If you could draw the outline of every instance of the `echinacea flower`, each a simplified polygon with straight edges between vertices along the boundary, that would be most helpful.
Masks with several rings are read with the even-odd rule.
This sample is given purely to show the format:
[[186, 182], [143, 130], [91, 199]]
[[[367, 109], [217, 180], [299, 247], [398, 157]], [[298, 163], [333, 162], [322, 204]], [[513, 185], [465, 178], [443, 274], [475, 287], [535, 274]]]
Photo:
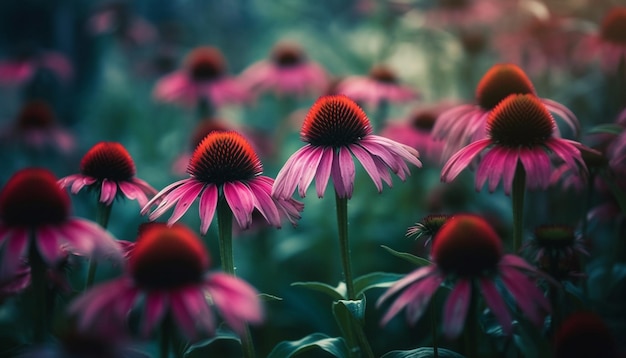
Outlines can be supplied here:
[[603, 318], [594, 312], [581, 311], [572, 314], [564, 320], [554, 336], [554, 358], [575, 358], [596, 357], [617, 358], [623, 356], [618, 353], [618, 349], [615, 336]]
[[307, 95], [319, 95], [328, 87], [329, 79], [326, 70], [318, 63], [307, 58], [305, 52], [297, 43], [290, 41], [281, 41], [276, 44], [271, 52], [271, 58], [254, 63], [243, 72], [240, 77], [254, 92], [262, 92], [271, 91], [280, 96], [290, 96], [303, 97]]
[[521, 313], [537, 326], [542, 325], [546, 313], [550, 312], [550, 305], [542, 292], [528, 275], [536, 276], [542, 274], [521, 258], [510, 254], [504, 254], [501, 240], [492, 227], [481, 217], [468, 214], [460, 214], [454, 216], [445, 223], [435, 237], [432, 250], [433, 264], [419, 268], [398, 281], [381, 296], [377, 303], [378, 308], [394, 294], [400, 293], [383, 317], [381, 323], [386, 324], [405, 307], [409, 323], [415, 323], [424, 313], [430, 300], [444, 282], [449, 282], [453, 287], [444, 305], [443, 320], [443, 332], [449, 338], [455, 338], [462, 332], [470, 306], [471, 297], [477, 297], [479, 292], [506, 334], [511, 334], [513, 322], [511, 308], [507, 306], [506, 299], [501, 290], [506, 290], [515, 301]]
[[346, 76], [339, 82], [334, 90], [338, 94], [342, 94], [363, 105], [375, 107], [379, 105], [383, 102], [400, 103], [407, 103], [420, 97], [418, 91], [407, 85], [401, 84], [395, 72], [388, 66], [381, 64], [373, 66], [370, 70], [368, 76]]
[[[140, 323], [140, 334], [147, 338], [168, 315], [189, 339], [215, 332], [216, 324], [213, 309], [218, 311], [229, 326], [239, 334], [243, 333], [246, 323], [259, 323], [262, 319], [262, 308], [255, 289], [243, 280], [227, 274], [206, 272], [210, 266], [210, 257], [202, 242], [194, 232], [182, 224], [168, 225], [161, 223], [151, 223], [141, 230], [129, 259], [126, 271], [121, 277], [94, 287], [77, 298], [70, 306], [70, 312], [78, 315], [78, 326], [80, 330], [105, 331], [117, 325], [117, 329], [123, 329], [131, 313], [139, 311], [139, 304], [144, 303]], [[104, 326], [100, 317], [106, 317]]]
[[189, 178], [181, 180], [169, 185], [162, 190], [142, 209], [141, 214], [147, 214], [155, 204], [156, 208], [149, 215], [149, 220], [154, 220], [161, 216], [169, 209], [175, 206], [173, 214], [167, 221], [170, 225], [179, 220], [190, 207], [193, 201], [199, 197], [199, 211], [201, 222], [201, 234], [206, 233], [213, 218], [219, 200], [226, 200], [239, 226], [244, 229], [248, 228], [252, 221], [252, 214], [255, 209], [261, 213], [268, 223], [276, 227], [281, 227], [281, 216], [286, 216], [293, 225], [300, 218], [299, 213], [303, 208], [302, 204], [292, 199], [275, 199], [270, 195], [274, 179], [262, 175], [263, 167], [256, 153], [248, 141], [240, 134], [234, 131], [213, 131], [203, 139], [194, 152], [188, 166]]
[[0, 60], [0, 85], [20, 85], [29, 81], [41, 70], [49, 71], [58, 77], [61, 81], [69, 81], [73, 75], [73, 70], [72, 65], [65, 55], [59, 52], [40, 49], [34, 49], [25, 45], [17, 51], [15, 56]]
[[71, 187], [71, 192], [75, 194], [85, 187], [96, 190], [99, 195], [99, 201], [104, 204], [110, 206], [116, 197], [123, 195], [128, 199], [137, 201], [141, 207], [147, 204], [149, 196], [156, 194], [156, 190], [143, 180], [135, 177], [136, 172], [135, 165], [131, 156], [121, 144], [116, 142], [100, 142], [92, 147], [81, 160], [80, 173], [67, 176], [59, 180], [59, 185], [64, 188]]
[[12, 141], [22, 143], [32, 148], [39, 150], [58, 149], [66, 153], [71, 151], [75, 145], [75, 140], [72, 134], [58, 123], [53, 109], [50, 104], [42, 100], [30, 100], [23, 105], [16, 117], [14, 122], [0, 134], [0, 138], [7, 142]]
[[250, 93], [240, 81], [227, 74], [225, 60], [220, 50], [216, 48], [207, 46], [194, 48], [186, 57], [183, 68], [165, 76], [156, 83], [153, 94], [158, 101], [178, 103], [185, 105], [196, 105], [200, 102], [205, 101], [212, 107], [219, 107], [226, 104], [237, 103], [244, 103], [250, 101]]
[[[486, 137], [485, 125], [490, 114], [501, 101], [511, 94], [536, 94], [533, 84], [521, 68], [513, 64], [496, 64], [487, 71], [476, 87], [476, 103], [459, 105], [446, 111], [439, 116], [432, 131], [434, 137], [445, 141], [443, 159], [446, 159], [463, 147], [472, 142]], [[551, 112], [555, 114], [571, 128], [575, 137], [579, 132], [579, 124], [575, 115], [566, 107], [559, 103], [549, 99], [537, 98]]]
[[316, 191], [319, 198], [323, 197], [329, 178], [332, 178], [336, 193], [341, 198], [351, 198], [353, 190], [355, 171], [353, 156], [360, 162], [380, 192], [383, 181], [391, 187], [392, 181], [388, 169], [394, 172], [402, 181], [411, 173], [405, 161], [421, 168], [418, 152], [414, 149], [384, 137], [373, 135], [368, 118], [364, 112], [353, 100], [343, 95], [321, 96], [310, 109], [304, 121], [300, 134], [301, 138], [307, 144], [292, 155], [278, 173], [272, 191], [273, 196], [279, 198], [289, 198], [298, 187], [299, 196], [304, 197], [312, 181], [316, 180]]
[[577, 50], [576, 57], [588, 61], [599, 57], [602, 69], [609, 73], [613, 73], [617, 72], [621, 61], [626, 61], [626, 6], [616, 6], [609, 10], [604, 17], [597, 32], [587, 35], [580, 44]]
[[441, 228], [452, 216], [445, 214], [432, 214], [426, 216], [419, 222], [409, 228], [406, 233], [406, 236], [410, 237], [413, 236], [417, 240], [421, 238], [425, 238], [424, 247], [430, 244], [437, 233]]
[[553, 171], [551, 153], [577, 172], [586, 172], [587, 170], [579, 149], [580, 143], [555, 136], [555, 122], [548, 110], [537, 97], [531, 94], [513, 94], [504, 99], [491, 111], [487, 120], [486, 129], [488, 138], [476, 141], [461, 149], [449, 159], [442, 169], [441, 178], [442, 182], [450, 182], [475, 159], [479, 159], [475, 183], [476, 190], [480, 190], [487, 181], [489, 192], [494, 192], [501, 178], [505, 194], [510, 194], [514, 177], [519, 165], [526, 172], [526, 188], [547, 188]]
[[1, 259], [0, 277], [14, 277], [20, 272], [22, 263], [36, 250], [47, 267], [54, 267], [67, 257], [67, 252], [84, 256], [97, 256], [115, 259], [121, 259], [120, 249], [112, 236], [93, 222], [78, 218], [70, 217], [70, 199], [67, 193], [58, 186], [56, 177], [49, 170], [37, 168], [26, 168], [15, 173], [7, 182], [0, 193], [0, 233]]

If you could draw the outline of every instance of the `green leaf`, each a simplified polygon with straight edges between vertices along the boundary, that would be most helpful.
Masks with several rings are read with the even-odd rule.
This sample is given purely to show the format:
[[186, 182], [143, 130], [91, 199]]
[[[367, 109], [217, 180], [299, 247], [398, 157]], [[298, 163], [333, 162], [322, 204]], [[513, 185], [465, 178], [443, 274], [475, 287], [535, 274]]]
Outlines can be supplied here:
[[267, 358], [288, 358], [307, 351], [315, 349], [320, 349], [334, 355], [336, 357], [345, 358], [349, 357], [349, 352], [343, 338], [339, 337], [330, 337], [321, 333], [314, 333], [296, 341], [285, 341], [278, 343], [269, 354]]
[[520, 318], [514, 323], [514, 340], [515, 344], [519, 349], [524, 357], [549, 358], [551, 357], [551, 347], [549, 342], [541, 335], [541, 331], [524, 319]]
[[345, 285], [346, 284], [341, 281], [337, 287], [333, 287], [327, 284], [319, 282], [295, 282], [290, 285], [295, 286], [301, 286], [306, 288], [324, 293], [331, 297], [334, 300], [341, 300], [346, 298], [347, 291]]
[[[429, 358], [434, 357], [434, 349], [431, 347], [422, 347], [412, 350], [400, 351], [400, 350], [388, 352], [380, 358]], [[464, 356], [453, 351], [447, 349], [441, 348], [437, 348], [437, 356], [441, 358], [464, 358]]]
[[333, 302], [332, 311], [336, 321], [342, 333], [342, 336], [346, 339], [348, 347], [354, 347], [358, 346], [358, 338], [354, 333], [353, 327], [361, 325], [364, 320], [365, 308], [366, 304], [364, 295], [362, 300], [340, 300]]
[[382, 248], [386, 250], [390, 253], [395, 256], [403, 259], [418, 266], [427, 266], [431, 264], [429, 260], [413, 255], [409, 253], [401, 252], [396, 251], [384, 245], [381, 245]]
[[240, 338], [232, 332], [224, 330], [218, 330], [215, 336], [209, 338], [193, 344], [186, 349], [184, 353], [184, 358], [196, 358], [205, 357], [211, 352], [208, 352], [210, 345], [215, 342], [219, 340], [231, 340], [236, 342], [240, 342]]
[[284, 300], [280, 297], [265, 293], [259, 293], [258, 296], [260, 300], [265, 302], [272, 301], [280, 301]]
[[368, 290], [372, 288], [386, 288], [391, 286], [398, 280], [405, 275], [400, 274], [381, 272], [374, 272], [359, 277], [354, 280], [354, 285], [357, 296], [363, 294]]
[[601, 124], [596, 126], [592, 128], [588, 131], [588, 134], [593, 134], [602, 133], [618, 135], [624, 130], [624, 128], [618, 124], [610, 123], [608, 124]]

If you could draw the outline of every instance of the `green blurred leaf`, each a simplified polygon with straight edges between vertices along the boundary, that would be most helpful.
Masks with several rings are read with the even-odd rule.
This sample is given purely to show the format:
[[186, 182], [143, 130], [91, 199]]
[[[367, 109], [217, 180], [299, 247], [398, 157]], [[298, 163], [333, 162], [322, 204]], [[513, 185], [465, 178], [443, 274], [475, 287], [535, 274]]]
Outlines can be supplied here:
[[272, 301], [280, 301], [284, 300], [280, 297], [265, 293], [259, 293], [258, 296], [260, 300], [265, 302]]
[[354, 280], [354, 285], [357, 296], [364, 294], [364, 292], [372, 288], [386, 288], [391, 286], [398, 280], [405, 275], [400, 274], [381, 272], [374, 272], [359, 277]]
[[[388, 352], [380, 358], [429, 358], [434, 357], [434, 349], [431, 347], [422, 347], [412, 350], [400, 351], [400, 350]], [[443, 358], [464, 358], [464, 356], [453, 351], [446, 349], [442, 348], [438, 348], [437, 353], [438, 357]]]
[[295, 282], [290, 285], [295, 286], [301, 286], [306, 288], [324, 293], [331, 297], [334, 300], [341, 300], [346, 298], [346, 290], [345, 283], [341, 282], [337, 287], [333, 287], [327, 284], [319, 282]]
[[223, 330], [218, 330], [215, 336], [209, 338], [193, 344], [186, 349], [184, 353], [184, 358], [197, 358], [206, 357], [208, 353], [209, 346], [213, 343], [219, 340], [231, 340], [237, 342], [241, 342], [238, 336], [232, 332]]
[[431, 264], [429, 260], [413, 255], [409, 253], [401, 252], [396, 251], [384, 245], [381, 245], [382, 248], [386, 250], [390, 253], [395, 256], [403, 259], [418, 266], [427, 266]]
[[607, 123], [609, 124], [601, 124], [596, 126], [592, 128], [588, 131], [588, 134], [596, 134], [603, 133], [610, 134], [619, 135], [624, 129], [621, 125], [612, 123]]
[[314, 333], [296, 341], [285, 341], [278, 343], [269, 354], [267, 358], [288, 358], [307, 351], [315, 349], [321, 349], [335, 356], [336, 357], [345, 358], [349, 357], [348, 350], [343, 338], [339, 337], [330, 337], [321, 333]]

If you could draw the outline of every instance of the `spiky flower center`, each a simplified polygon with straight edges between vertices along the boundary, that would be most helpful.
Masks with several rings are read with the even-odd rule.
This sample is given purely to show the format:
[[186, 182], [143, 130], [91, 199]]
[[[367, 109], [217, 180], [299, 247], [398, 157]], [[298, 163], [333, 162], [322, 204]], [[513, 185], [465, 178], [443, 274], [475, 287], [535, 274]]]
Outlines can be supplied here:
[[206, 136], [215, 131], [230, 131], [226, 126], [222, 124], [216, 119], [211, 118], [202, 120], [196, 127], [191, 137], [191, 142], [192, 149], [196, 149], [197, 147], [202, 141]]
[[302, 140], [316, 146], [323, 146], [336, 147], [347, 146], [355, 143], [365, 136], [372, 132], [369, 120], [363, 110], [352, 100], [344, 95], [327, 95], [319, 98], [313, 105], [308, 112], [303, 124], [300, 135]]
[[412, 127], [418, 130], [430, 132], [434, 126], [438, 116], [434, 111], [419, 111], [414, 113], [411, 119], [411, 123]]
[[222, 54], [218, 49], [211, 47], [198, 47], [191, 52], [187, 57], [185, 63], [185, 67], [193, 80], [200, 82], [206, 82], [218, 79], [225, 73], [226, 67], [225, 61]]
[[620, 45], [626, 45], [626, 7], [616, 7], [609, 11], [605, 17], [601, 25], [600, 34], [601, 38], [607, 41]]
[[567, 247], [571, 247], [574, 243], [576, 238], [574, 230], [572, 227], [557, 225], [544, 225], [536, 228], [535, 231], [535, 239], [538, 246], [551, 249], [562, 249]]
[[487, 110], [491, 110], [506, 97], [512, 94], [535, 94], [534, 86], [523, 70], [517, 66], [512, 64], [500, 64], [492, 66], [481, 79], [476, 88], [476, 98], [479, 106]]
[[219, 185], [228, 182], [244, 181], [252, 179], [261, 174], [263, 169], [260, 161], [255, 151], [248, 141], [240, 134], [234, 131], [213, 131], [203, 139], [194, 152], [188, 166], [187, 172], [199, 180], [208, 183], [213, 183]]
[[495, 231], [484, 219], [478, 216], [466, 214], [452, 216], [441, 228], [435, 236], [432, 252], [433, 259], [444, 272], [466, 277], [474, 277], [495, 271], [502, 255], [502, 243]]
[[451, 217], [450, 215], [440, 214], [432, 214], [423, 218], [421, 222], [419, 222], [414, 226], [410, 227], [407, 231], [407, 236], [415, 236], [418, 238], [425, 236], [430, 237], [435, 236], [440, 229]]
[[100, 142], [92, 147], [81, 160], [80, 169], [82, 174], [95, 178], [99, 180], [108, 179], [114, 181], [128, 181], [134, 176], [136, 172], [134, 163], [130, 155], [127, 151], [120, 143], [114, 142]]
[[393, 70], [388, 67], [384, 65], [375, 65], [370, 69], [369, 73], [369, 77], [379, 82], [386, 83], [394, 84], [398, 82], [397, 77]]
[[0, 217], [3, 223], [10, 226], [16, 226], [35, 227], [50, 224], [57, 224], [66, 220], [70, 210], [70, 199], [68, 194], [60, 188], [53, 173], [45, 169], [29, 168], [16, 172], [8, 181], [0, 193]]
[[129, 269], [131, 274], [138, 286], [149, 289], [172, 289], [192, 283], [200, 282], [210, 263], [210, 258], [203, 244], [194, 232], [182, 224], [175, 224], [170, 227], [163, 223], [150, 223], [142, 229], [129, 259]]
[[295, 44], [285, 42], [285, 43], [278, 43], [272, 51], [272, 61], [280, 67], [286, 68], [295, 66], [300, 64], [304, 62], [305, 58], [304, 54], [302, 49]]
[[491, 138], [496, 144], [504, 146], [513, 147], [525, 146], [530, 147], [544, 143], [550, 138], [555, 127], [554, 120], [549, 112], [537, 97], [533, 95], [511, 95], [506, 98], [491, 111], [487, 121], [487, 129]]
[[55, 116], [51, 107], [44, 101], [35, 100], [28, 103], [22, 108], [17, 117], [17, 127], [22, 130], [43, 129], [48, 129], [54, 126], [55, 122]]

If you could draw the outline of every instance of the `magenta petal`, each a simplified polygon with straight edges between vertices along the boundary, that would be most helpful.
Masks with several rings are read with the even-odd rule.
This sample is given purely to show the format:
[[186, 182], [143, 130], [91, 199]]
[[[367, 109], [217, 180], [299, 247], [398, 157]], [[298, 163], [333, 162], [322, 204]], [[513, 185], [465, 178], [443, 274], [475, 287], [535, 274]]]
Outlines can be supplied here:
[[57, 239], [57, 235], [49, 227], [43, 226], [38, 231], [38, 236], [36, 241], [38, 250], [40, 254], [44, 260], [49, 266], [54, 267], [63, 256], [64, 256], [62, 252], [61, 247]]
[[[163, 189], [148, 202], [141, 210], [141, 215], [145, 215], [149, 211], [153, 205], [158, 204], [155, 211], [160, 210], [159, 215], [153, 217], [155, 219], [168, 209], [174, 204], [175, 200], [172, 203], [171, 196], [172, 192], [179, 187], [189, 182], [195, 180], [192, 178], [188, 178], [173, 183], [167, 186]], [[154, 211], [150, 216], [152, 217], [154, 215]], [[168, 206], [164, 209], [160, 209], [164, 207], [164, 206]]]
[[253, 193], [254, 205], [267, 221], [272, 225], [279, 228], [281, 225], [279, 213], [273, 198], [271, 196], [271, 184], [257, 178], [249, 181], [248, 184], [251, 191]]
[[89, 256], [93, 255], [108, 259], [121, 260], [122, 256], [121, 250], [114, 237], [107, 231], [103, 229], [97, 224], [90, 221], [78, 218], [71, 218], [66, 225], [72, 229], [63, 232], [68, 242], [83, 255]]
[[221, 273], [209, 275], [206, 282], [206, 288], [210, 295], [215, 305], [230, 327], [241, 334], [245, 327], [245, 322], [258, 323], [262, 321], [262, 308], [255, 289], [246, 282], [233, 276]]
[[376, 307], [380, 307], [382, 303], [394, 294], [404, 288], [410, 284], [418, 281], [427, 277], [436, 272], [436, 266], [431, 265], [424, 267], [418, 268], [399, 280], [394, 283], [384, 294], [380, 296], [376, 303]]
[[580, 133], [580, 124], [577, 118], [573, 112], [563, 105], [553, 100], [542, 98], [541, 101], [546, 107], [549, 111], [554, 113], [565, 121], [565, 123], [572, 129], [574, 137], [577, 137]]
[[0, 281], [15, 276], [23, 262], [25, 258], [29, 243], [27, 230], [23, 229], [15, 229], [11, 231], [11, 236], [6, 239], [2, 255], [2, 262], [0, 262]]
[[481, 160], [475, 175], [475, 187], [476, 191], [480, 191], [484, 185], [491, 173], [495, 169], [493, 164], [497, 159], [498, 153], [492, 149], [491, 151], [487, 152]]
[[429, 301], [431, 300], [434, 294], [440, 286], [444, 278], [439, 275], [435, 275], [424, 280], [419, 283], [420, 288], [414, 292], [413, 301], [408, 302], [406, 311], [407, 319], [410, 322], [415, 323], [422, 315], [428, 306]]
[[447, 162], [442, 169], [441, 178], [442, 182], [450, 182], [464, 169], [468, 166], [471, 161], [483, 150], [492, 143], [489, 139], [484, 139], [475, 142], [463, 148], [453, 155]]
[[195, 182], [191, 182], [185, 186], [186, 190], [181, 196], [176, 205], [172, 215], [167, 222], [168, 225], [171, 225], [176, 222], [185, 214], [192, 204], [202, 190], [205, 184], [199, 181]]
[[512, 185], [515, 175], [520, 155], [519, 151], [522, 150], [515, 148], [507, 148], [502, 162], [497, 164], [502, 166], [502, 174], [503, 188], [506, 195], [508, 195], [511, 193]]
[[544, 301], [546, 300], [542, 293], [525, 276], [514, 269], [508, 268], [510, 269], [502, 269], [501, 274], [502, 280], [505, 286], [514, 297], [521, 310], [535, 325], [540, 326], [544, 320], [544, 316], [536, 305], [538, 302], [536, 300], [539, 296]]
[[165, 312], [166, 305], [167, 299], [167, 295], [163, 292], [157, 290], [153, 290], [147, 294], [145, 305], [145, 310], [141, 330], [143, 336], [148, 337], [155, 327], [156, 324], [160, 321], [163, 316]]
[[505, 302], [491, 279], [485, 278], [481, 278], [480, 283], [484, 299], [494, 315], [502, 327], [504, 333], [508, 335], [512, 334], [512, 319]]
[[298, 165], [302, 167], [302, 171], [300, 175], [299, 183], [298, 184], [300, 197], [306, 197], [306, 192], [312, 181], [316, 173], [321, 159], [323, 155], [323, 148], [315, 148], [309, 152], [307, 156], [303, 156], [298, 164]]
[[355, 145], [350, 148], [353, 155], [357, 158], [372, 180], [377, 188], [378, 192], [382, 192], [382, 181], [375, 163], [371, 155], [364, 149], [358, 145]]
[[111, 204], [115, 198], [117, 193], [117, 186], [116, 182], [107, 179], [103, 179], [101, 189], [100, 202], [101, 202], [107, 205], [111, 205]]
[[170, 302], [171, 312], [174, 319], [187, 337], [194, 338], [197, 334], [195, 326], [195, 317], [187, 310], [185, 301], [182, 298], [180, 294], [176, 295], [171, 295]]
[[217, 206], [218, 194], [217, 186], [213, 184], [208, 184], [201, 195], [199, 202], [199, 213], [201, 221], [201, 226], [200, 231], [202, 235], [206, 234], [214, 216], [215, 212]]
[[74, 300], [69, 307], [69, 313], [77, 313], [80, 315], [78, 325], [80, 329], [86, 329], [93, 326], [97, 321], [97, 317], [101, 314], [104, 307], [108, 307], [113, 311], [118, 311], [116, 304], [119, 302], [118, 298], [125, 295], [126, 291], [130, 288], [128, 278], [120, 279], [101, 284], [87, 291]]
[[214, 334], [215, 326], [214, 317], [209, 305], [209, 300], [206, 296], [201, 287], [196, 285], [192, 285], [182, 289], [176, 294], [181, 298], [185, 304], [185, 306], [190, 315], [194, 317], [196, 326], [200, 326], [204, 331], [210, 334]]
[[329, 179], [331, 172], [332, 165], [334, 156], [334, 149], [332, 148], [324, 147], [323, 151], [315, 177], [316, 187], [316, 191], [318, 198], [322, 198], [326, 189]]
[[299, 164], [300, 161], [309, 154], [311, 150], [316, 150], [316, 147], [314, 147], [309, 144], [301, 148], [293, 154], [291, 156], [283, 166], [276, 176], [272, 192], [272, 196], [279, 198], [286, 198], [291, 197], [299, 182], [302, 172], [302, 168]]
[[223, 184], [223, 189], [226, 200], [233, 213], [233, 215], [241, 229], [246, 229], [250, 226], [252, 219], [251, 215], [254, 208], [254, 202], [251, 190], [244, 184], [240, 182], [227, 182]]
[[444, 308], [443, 327], [443, 331], [447, 338], [451, 339], [457, 337], [461, 332], [464, 326], [465, 321], [470, 303], [470, 297], [472, 293], [471, 284], [469, 279], [459, 279], [449, 295]]

